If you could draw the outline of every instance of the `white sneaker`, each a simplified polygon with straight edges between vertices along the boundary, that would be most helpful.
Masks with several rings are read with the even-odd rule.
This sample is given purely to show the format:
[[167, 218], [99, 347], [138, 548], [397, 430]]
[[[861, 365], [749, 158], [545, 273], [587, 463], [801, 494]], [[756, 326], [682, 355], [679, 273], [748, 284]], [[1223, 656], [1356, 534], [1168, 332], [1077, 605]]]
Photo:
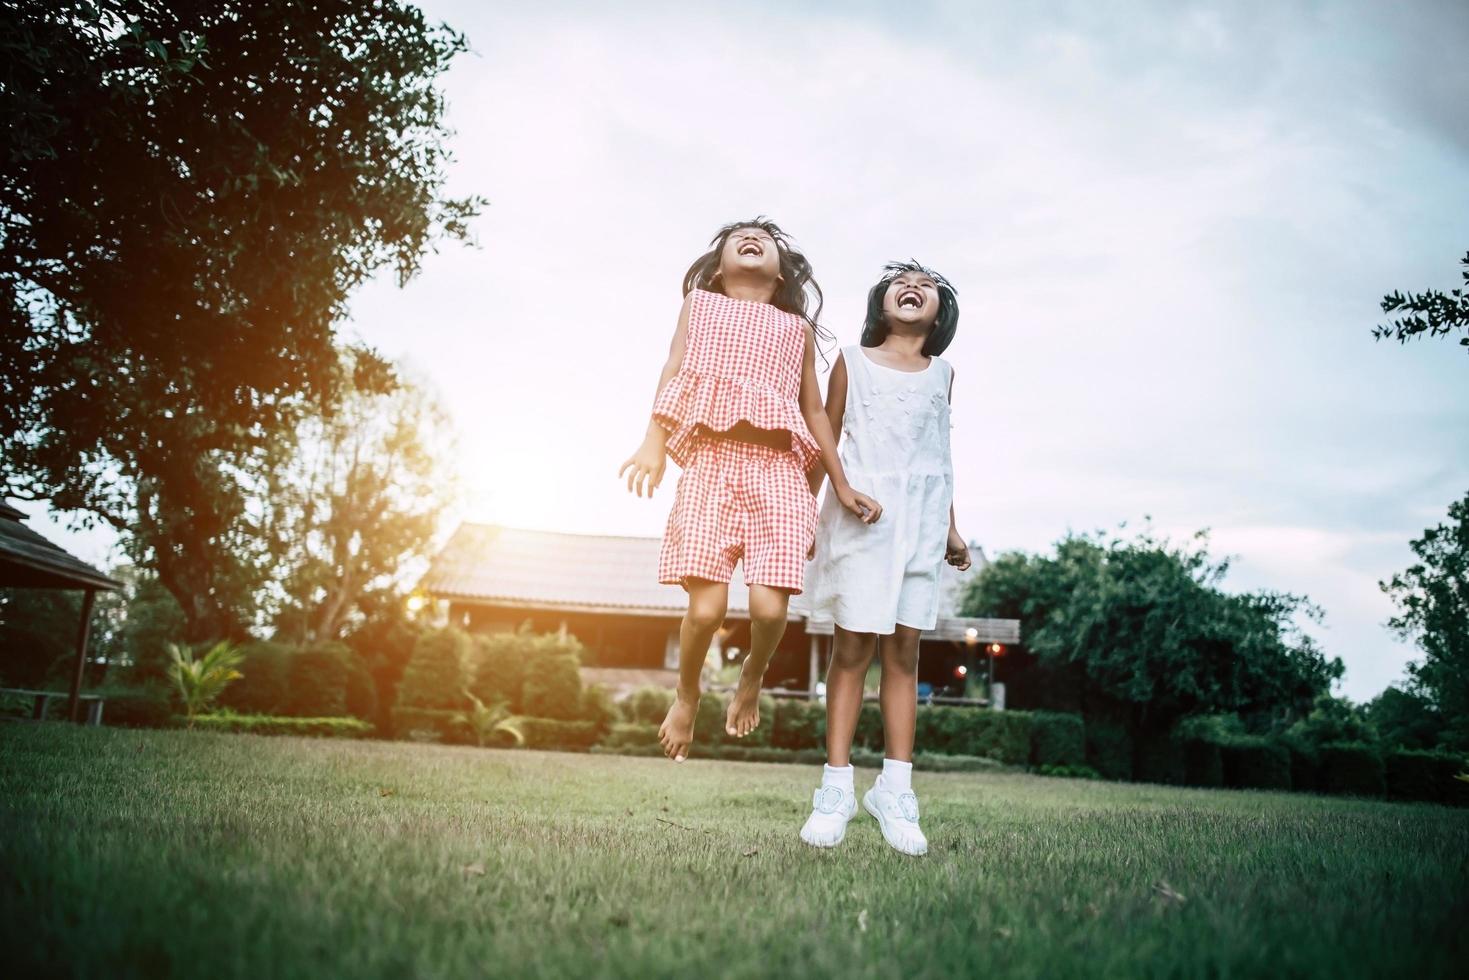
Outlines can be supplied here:
[[885, 788], [880, 777], [863, 798], [863, 807], [879, 822], [884, 838], [890, 846], [902, 853], [914, 856], [924, 855], [927, 851], [927, 841], [919, 826], [919, 809], [916, 795], [910, 791], [895, 793]]
[[856, 813], [857, 808], [855, 792], [830, 784], [818, 787], [813, 796], [813, 811], [801, 829], [800, 838], [811, 846], [826, 848], [834, 847], [841, 843], [844, 838], [848, 823]]

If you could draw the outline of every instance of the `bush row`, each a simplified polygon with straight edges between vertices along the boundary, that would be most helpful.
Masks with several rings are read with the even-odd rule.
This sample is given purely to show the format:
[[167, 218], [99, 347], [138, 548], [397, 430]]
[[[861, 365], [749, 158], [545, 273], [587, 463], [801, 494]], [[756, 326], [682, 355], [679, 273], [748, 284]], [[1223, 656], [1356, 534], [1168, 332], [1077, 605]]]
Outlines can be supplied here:
[[[264, 735], [290, 735], [315, 737], [360, 738], [369, 736], [374, 730], [371, 724], [352, 717], [302, 717], [237, 714], [232, 712], [196, 715], [191, 726], [197, 730]], [[186, 718], [177, 717], [173, 721], [182, 728], [190, 723]]]

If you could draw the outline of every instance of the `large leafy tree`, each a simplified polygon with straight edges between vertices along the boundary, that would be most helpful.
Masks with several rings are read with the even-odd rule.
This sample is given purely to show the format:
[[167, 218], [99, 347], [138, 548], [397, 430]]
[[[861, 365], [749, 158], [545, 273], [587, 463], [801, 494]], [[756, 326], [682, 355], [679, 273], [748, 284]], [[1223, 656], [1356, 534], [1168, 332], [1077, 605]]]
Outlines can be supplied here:
[[1219, 586], [1229, 565], [1209, 558], [1203, 537], [1181, 546], [1145, 533], [1129, 538], [1071, 534], [1057, 543], [1054, 555], [1002, 554], [982, 572], [964, 603], [966, 614], [1021, 619], [1024, 646], [1055, 684], [1076, 687], [1080, 710], [1119, 718], [1137, 731], [1162, 731], [1184, 716], [1233, 711], [1268, 722], [1283, 722], [1306, 711], [1342, 670], [1340, 661], [1328, 660], [1296, 623], [1299, 615], [1318, 615], [1305, 599], [1279, 592], [1227, 593]]
[[1374, 328], [1373, 334], [1378, 340], [1392, 338], [1404, 343], [1413, 338], [1447, 336], [1460, 331], [1459, 345], [1469, 348], [1469, 252], [1461, 260], [1464, 288], [1451, 290], [1447, 293], [1430, 289], [1419, 293], [1395, 291], [1382, 299], [1381, 307], [1384, 314], [1396, 314], [1395, 318], [1387, 324]]
[[293, 456], [271, 472], [267, 497], [262, 502], [269, 533], [278, 540], [280, 608], [275, 616], [279, 637], [301, 643], [340, 639], [345, 628], [361, 620], [363, 595], [381, 591], [401, 596], [416, 559], [424, 558], [441, 513], [453, 494], [454, 481], [444, 462], [453, 454], [447, 418], [427, 389], [399, 371], [385, 377], [379, 360], [363, 350], [349, 349], [341, 354], [339, 396], [329, 411], [311, 412], [300, 421]]
[[1420, 538], [1410, 543], [1417, 562], [1380, 585], [1400, 610], [1387, 624], [1401, 636], [1416, 642], [1425, 656], [1409, 668], [1416, 689], [1425, 694], [1445, 723], [1444, 741], [1461, 748], [1469, 748], [1469, 492], [1449, 506], [1446, 522], [1425, 530]]
[[466, 42], [401, 0], [315, 0], [24, 0], [0, 6], [0, 117], [9, 138], [0, 173], [0, 490], [113, 525], [180, 604], [189, 640], [242, 635], [275, 559], [249, 502], [268, 488], [268, 475], [289, 453], [295, 424], [310, 405], [331, 405], [339, 376], [333, 329], [353, 288], [386, 266], [405, 282], [437, 239], [463, 237], [479, 200], [445, 198], [444, 102], [435, 81]]

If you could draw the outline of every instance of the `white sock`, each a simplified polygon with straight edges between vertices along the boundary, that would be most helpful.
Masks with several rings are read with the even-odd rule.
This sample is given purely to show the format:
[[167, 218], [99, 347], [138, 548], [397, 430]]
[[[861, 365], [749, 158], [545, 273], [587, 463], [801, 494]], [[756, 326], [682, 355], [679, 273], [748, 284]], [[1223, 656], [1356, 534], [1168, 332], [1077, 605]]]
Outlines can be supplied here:
[[836, 786], [849, 793], [854, 793], [854, 770], [852, 764], [841, 767], [834, 767], [830, 765], [824, 765], [823, 769], [822, 786], [831, 785]]
[[883, 759], [882, 777], [884, 788], [899, 794], [911, 791], [911, 783], [912, 763], [888, 758]]

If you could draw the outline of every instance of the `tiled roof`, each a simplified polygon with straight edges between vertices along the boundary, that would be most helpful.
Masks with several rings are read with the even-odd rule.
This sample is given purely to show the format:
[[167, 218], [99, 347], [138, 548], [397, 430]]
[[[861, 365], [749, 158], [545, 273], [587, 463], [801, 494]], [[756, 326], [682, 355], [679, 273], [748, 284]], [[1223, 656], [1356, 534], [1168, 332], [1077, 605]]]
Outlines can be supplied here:
[[30, 588], [98, 589], [111, 590], [122, 588], [121, 584], [74, 557], [22, 523], [25, 513], [0, 500], [0, 586]]
[[[686, 608], [686, 597], [681, 588], [656, 583], [660, 539], [653, 537], [566, 534], [468, 523], [461, 525], [433, 561], [420, 586], [438, 598], [491, 604], [595, 612], [618, 612], [679, 617]], [[1017, 642], [1019, 624], [1010, 620], [975, 620], [958, 618], [958, 606], [966, 583], [988, 563], [981, 549], [972, 546], [973, 566], [964, 574], [944, 565], [939, 630], [943, 638], [962, 638], [964, 629], [974, 626], [981, 630], [979, 642]], [[728, 614], [737, 619], [748, 615], [748, 591], [738, 570], [730, 584]], [[803, 596], [791, 602], [791, 619], [805, 619]]]

